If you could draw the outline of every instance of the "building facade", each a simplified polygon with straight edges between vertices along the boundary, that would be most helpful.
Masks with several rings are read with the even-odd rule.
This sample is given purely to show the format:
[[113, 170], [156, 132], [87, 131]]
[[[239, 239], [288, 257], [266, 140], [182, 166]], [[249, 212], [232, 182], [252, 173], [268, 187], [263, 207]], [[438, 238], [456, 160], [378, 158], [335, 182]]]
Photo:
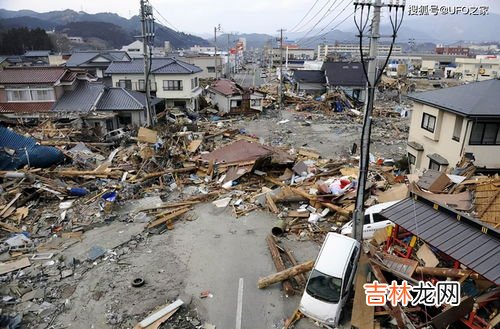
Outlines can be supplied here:
[[[324, 44], [318, 45], [317, 53], [318, 55], [318, 60], [326, 60], [329, 55], [334, 54], [349, 54], [354, 57], [360, 57], [360, 51], [359, 44], [355, 43], [339, 43], [337, 44]], [[388, 54], [390, 49], [390, 45], [379, 44], [378, 49], [378, 55], [384, 55]], [[392, 55], [398, 55], [402, 54], [402, 47], [394, 44], [392, 51]], [[365, 45], [363, 48], [363, 54], [369, 54], [369, 46]]]
[[426, 169], [445, 171], [452, 170], [463, 157], [472, 159], [477, 168], [492, 169], [500, 169], [500, 108], [497, 104], [500, 104], [500, 80], [492, 79], [487, 81], [477, 82], [465, 85], [413, 94], [409, 98], [415, 102], [412, 113], [407, 150], [412, 172], [421, 172]]
[[475, 81], [481, 81], [500, 77], [500, 56], [493, 55], [491, 56], [478, 56], [475, 58], [456, 58], [456, 65], [455, 76], [458, 78], [468, 82]]

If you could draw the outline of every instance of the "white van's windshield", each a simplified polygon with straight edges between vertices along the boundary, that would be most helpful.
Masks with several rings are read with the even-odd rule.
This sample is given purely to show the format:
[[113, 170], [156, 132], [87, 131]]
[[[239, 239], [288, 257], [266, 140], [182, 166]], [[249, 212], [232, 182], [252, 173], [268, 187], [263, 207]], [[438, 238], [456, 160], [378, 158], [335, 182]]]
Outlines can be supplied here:
[[333, 303], [337, 303], [340, 299], [341, 293], [342, 279], [330, 276], [314, 269], [310, 277], [306, 290], [309, 295], [317, 299], [328, 302]]

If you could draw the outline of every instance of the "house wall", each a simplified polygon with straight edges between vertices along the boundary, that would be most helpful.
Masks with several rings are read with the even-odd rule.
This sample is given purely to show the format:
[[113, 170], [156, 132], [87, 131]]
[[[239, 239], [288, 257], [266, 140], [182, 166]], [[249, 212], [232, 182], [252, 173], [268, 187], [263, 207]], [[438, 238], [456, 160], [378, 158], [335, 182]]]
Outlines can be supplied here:
[[[201, 93], [201, 89], [199, 86], [193, 89], [191, 87], [191, 79], [196, 77], [200, 80], [201, 72], [197, 73], [191, 74], [158, 74], [152, 75], [151, 80], [152, 84], [156, 86], [156, 96], [167, 100], [166, 105], [169, 106], [173, 106], [173, 100], [185, 100], [191, 109], [195, 109], [195, 98]], [[138, 90], [139, 80], [143, 80], [143, 74], [112, 74], [112, 80], [113, 86], [117, 86], [119, 80], [131, 80], [133, 90]], [[163, 80], [181, 80], [182, 82], [183, 89], [178, 91], [176, 90], [163, 90]], [[155, 89], [153, 86], [151, 90]]]
[[212, 102], [216, 104], [218, 108], [221, 113], [229, 113], [230, 111], [230, 97], [226, 97], [218, 93], [211, 92], [210, 91], [209, 96], [211, 98]]
[[[468, 144], [468, 138], [465, 138], [467, 122], [469, 120], [464, 119], [462, 124], [461, 133], [458, 141], [453, 139], [454, 128], [456, 119], [462, 117], [455, 114], [422, 104], [415, 103], [413, 109], [408, 140], [410, 142], [415, 142], [422, 145], [424, 149], [423, 151], [418, 151], [409, 146], [406, 151], [416, 157], [416, 163], [411, 166], [413, 172], [420, 172], [425, 169], [429, 168], [430, 160], [426, 155], [436, 153], [447, 159], [449, 163], [448, 167], [451, 168], [455, 167], [462, 157], [462, 146], [464, 142]], [[434, 134], [422, 128], [422, 119], [425, 112], [436, 117], [436, 121]], [[441, 166], [441, 171], [448, 168]]]
[[[464, 146], [463, 153], [473, 153], [475, 159], [474, 164], [478, 167], [492, 168], [496, 169], [500, 168], [500, 145], [469, 145], [469, 141], [471, 133], [474, 120], [469, 120], [468, 127], [466, 134]], [[500, 121], [500, 118], [495, 121]]]
[[297, 83], [299, 92], [300, 91], [305, 91], [320, 92], [320, 93], [324, 92], [325, 88], [325, 87], [323, 84], [319, 83]]
[[[481, 81], [495, 78], [500, 76], [500, 58], [489, 59], [485, 58], [478, 59], [472, 58], [456, 58], [456, 66], [455, 74], [465, 81]], [[484, 69], [484, 72], [480, 73], [480, 69]]]

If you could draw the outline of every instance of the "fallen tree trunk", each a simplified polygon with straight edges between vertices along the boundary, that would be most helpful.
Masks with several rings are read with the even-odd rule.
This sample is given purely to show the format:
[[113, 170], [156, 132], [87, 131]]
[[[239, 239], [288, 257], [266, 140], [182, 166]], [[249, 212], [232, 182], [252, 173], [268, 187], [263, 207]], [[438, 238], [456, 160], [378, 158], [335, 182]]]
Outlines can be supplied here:
[[472, 279], [477, 280], [483, 278], [477, 273], [468, 271], [468, 270], [459, 269], [451, 268], [443, 268], [423, 267], [417, 267], [414, 273], [425, 275], [436, 276], [441, 277], [460, 278], [467, 275]]
[[314, 261], [309, 261], [299, 265], [289, 268], [285, 270], [268, 276], [263, 278], [259, 278], [257, 286], [261, 289], [267, 287], [278, 282], [280, 282], [293, 277], [299, 274], [307, 272], [312, 269], [314, 265]]
[[[283, 260], [280, 255], [280, 253], [276, 245], [276, 241], [272, 235], [268, 235], [266, 238], [266, 241], [268, 245], [269, 251], [270, 249], [272, 259], [277, 271], [282, 271], [286, 270]], [[282, 283], [282, 285], [283, 289], [287, 295], [294, 295], [294, 290], [292, 285], [290, 281], [285, 279]]]

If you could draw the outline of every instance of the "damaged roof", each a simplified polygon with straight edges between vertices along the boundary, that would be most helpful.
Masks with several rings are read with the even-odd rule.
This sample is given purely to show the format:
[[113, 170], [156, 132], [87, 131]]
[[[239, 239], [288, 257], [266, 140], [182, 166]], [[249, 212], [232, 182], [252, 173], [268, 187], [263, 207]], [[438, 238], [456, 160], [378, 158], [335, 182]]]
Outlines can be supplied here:
[[[141, 110], [145, 109], [146, 103], [146, 98], [145, 94], [139, 92], [127, 90], [123, 88], [110, 88], [105, 90], [98, 103], [97, 102], [96, 110], [100, 111], [137, 110]], [[161, 99], [152, 96], [151, 105], [153, 106], [161, 101]]]
[[0, 113], [29, 113], [50, 112], [54, 104], [54, 102], [22, 102], [18, 103], [12, 102], [7, 103], [0, 103]]
[[499, 231], [483, 224], [463, 214], [458, 214], [441, 205], [435, 204], [415, 195], [416, 199], [408, 198], [382, 211], [380, 214], [423, 240], [428, 244], [461, 263], [496, 284], [500, 284], [500, 248]]
[[209, 89], [219, 93], [226, 96], [237, 95], [242, 94], [243, 92], [243, 88], [239, 85], [234, 82], [234, 81], [227, 79], [220, 79], [215, 81], [210, 85]]
[[104, 85], [100, 83], [95, 83], [84, 81], [79, 81], [78, 86], [74, 90], [65, 92], [61, 98], [57, 102], [53, 110], [59, 112], [87, 112], [91, 110], [93, 105], [97, 102], [98, 98], [104, 89]]
[[470, 83], [465, 85], [458, 86], [429, 91], [410, 94], [408, 98], [420, 103], [462, 115], [468, 117], [500, 117], [500, 108], [498, 104], [500, 104], [500, 79], [492, 79], [483, 81]]
[[355, 87], [366, 87], [366, 80], [365, 75], [363, 69], [362, 63], [358, 62], [325, 62], [324, 66], [327, 83], [332, 86]]
[[324, 72], [319, 70], [296, 70], [293, 74], [293, 78], [296, 82], [303, 83], [319, 83], [323, 84], [326, 83]]
[[[175, 58], [152, 58], [151, 73], [156, 74], [189, 74], [201, 72], [203, 70], [197, 66], [181, 61]], [[144, 70], [144, 59], [135, 59], [125, 62], [115, 62], [111, 63], [105, 73], [110, 74], [143, 74]]]

